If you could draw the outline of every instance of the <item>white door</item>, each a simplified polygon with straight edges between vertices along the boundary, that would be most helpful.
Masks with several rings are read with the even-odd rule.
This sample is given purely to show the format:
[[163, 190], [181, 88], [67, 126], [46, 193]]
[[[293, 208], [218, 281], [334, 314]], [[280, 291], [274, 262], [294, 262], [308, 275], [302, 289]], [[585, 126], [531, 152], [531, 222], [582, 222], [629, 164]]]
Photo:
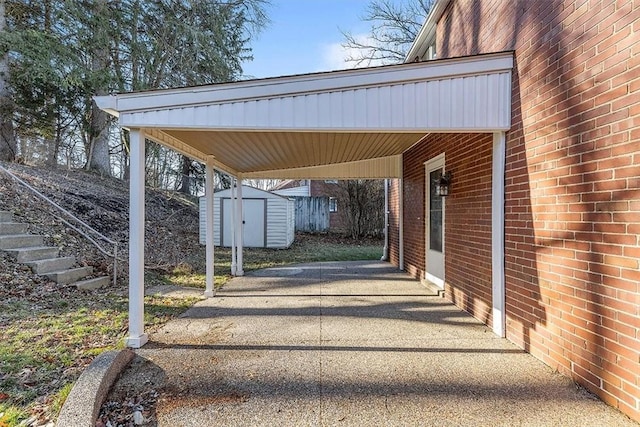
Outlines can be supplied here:
[[444, 153], [425, 163], [426, 184], [425, 199], [425, 226], [426, 234], [425, 236], [426, 260], [425, 278], [440, 287], [444, 289], [444, 218], [444, 198], [436, 195], [436, 182], [444, 172]]
[[[266, 199], [243, 199], [243, 247], [265, 247]], [[223, 239], [223, 246], [227, 247], [231, 246], [231, 199], [222, 199], [223, 205], [222, 213]]]

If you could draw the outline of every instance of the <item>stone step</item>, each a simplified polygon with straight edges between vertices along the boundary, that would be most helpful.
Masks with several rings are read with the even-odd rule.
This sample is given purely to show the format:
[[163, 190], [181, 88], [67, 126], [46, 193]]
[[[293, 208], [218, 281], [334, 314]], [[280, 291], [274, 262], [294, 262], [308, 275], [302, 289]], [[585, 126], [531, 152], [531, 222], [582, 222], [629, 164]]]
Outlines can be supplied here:
[[7, 249], [4, 251], [11, 254], [15, 258], [18, 263], [26, 263], [31, 261], [54, 258], [58, 256], [59, 252], [59, 249], [55, 247], [49, 247], [42, 246], [38, 247], [21, 248], [11, 249]]
[[0, 211], [0, 223], [3, 222], [12, 222], [13, 220], [13, 215], [11, 212], [5, 211]]
[[22, 223], [6, 222], [0, 222], [0, 235], [9, 235], [22, 234], [26, 233], [28, 228], [27, 224]]
[[43, 275], [59, 284], [69, 284], [77, 281], [93, 273], [92, 267], [79, 267], [60, 271], [52, 272]]
[[0, 236], [0, 249], [12, 249], [21, 248], [36, 247], [44, 245], [44, 240], [43, 236], [38, 235], [22, 234], [17, 234], [15, 235], [4, 235]]
[[47, 273], [61, 271], [66, 270], [72, 267], [75, 263], [75, 257], [61, 257], [59, 258], [54, 258], [31, 261], [26, 263], [31, 268], [34, 273], [43, 275]]
[[75, 283], [70, 284], [78, 289], [83, 290], [93, 290], [108, 286], [110, 283], [110, 276], [101, 276], [103, 277], [98, 277], [90, 279], [75, 282]]

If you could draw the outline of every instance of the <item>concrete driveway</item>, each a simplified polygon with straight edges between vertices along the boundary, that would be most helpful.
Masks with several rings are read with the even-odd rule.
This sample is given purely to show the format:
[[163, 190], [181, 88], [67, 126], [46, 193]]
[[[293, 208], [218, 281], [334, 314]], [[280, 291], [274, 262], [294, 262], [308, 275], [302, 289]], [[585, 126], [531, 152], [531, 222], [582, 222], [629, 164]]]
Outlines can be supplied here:
[[[173, 321], [151, 336], [151, 342], [137, 353], [156, 376], [144, 380], [163, 389], [157, 409], [159, 426], [586, 426], [634, 426], [638, 425], [503, 339], [494, 335], [492, 331], [387, 263], [376, 262], [312, 264], [263, 270], [231, 281], [214, 298], [197, 303], [184, 317]], [[125, 371], [124, 380], [142, 381], [133, 370]]]

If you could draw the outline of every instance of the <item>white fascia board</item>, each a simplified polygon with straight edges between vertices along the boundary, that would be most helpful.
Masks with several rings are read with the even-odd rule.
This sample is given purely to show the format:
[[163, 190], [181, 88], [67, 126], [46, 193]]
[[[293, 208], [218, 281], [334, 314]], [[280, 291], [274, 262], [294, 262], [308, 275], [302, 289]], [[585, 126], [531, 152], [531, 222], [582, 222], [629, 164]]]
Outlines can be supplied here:
[[[460, 126], [438, 127], [393, 128], [387, 127], [369, 127], [365, 128], [353, 127], [337, 129], [333, 127], [323, 128], [292, 128], [276, 127], [270, 128], [266, 127], [262, 127], [258, 129], [254, 127], [230, 126], [216, 126], [214, 130], [225, 132], [242, 132], [246, 133], [259, 132], [298, 133], [395, 133], [399, 134], [406, 133], [487, 133], [492, 133], [498, 131], [509, 131], [511, 128], [510, 114], [507, 119], [493, 125], [468, 127]], [[184, 124], [179, 127], [168, 127], [160, 123], [156, 125], [152, 124], [145, 124], [145, 128], [149, 132], [156, 130], [177, 130], [200, 131], [212, 130], [206, 126]], [[195, 160], [202, 161], [200, 156], [184, 153]], [[125, 127], [136, 127], [126, 123]]]
[[106, 97], [96, 97], [96, 102], [107, 106], [109, 111], [126, 112], [156, 110], [177, 107], [185, 107], [212, 104], [229, 103], [287, 96], [298, 94], [328, 92], [370, 87], [415, 81], [424, 81], [456, 76], [493, 73], [513, 69], [513, 54], [509, 52], [500, 53], [430, 61], [428, 63], [406, 64], [296, 76], [244, 81], [197, 87], [129, 93], [115, 95], [115, 101]]
[[100, 109], [110, 114], [115, 117], [119, 117], [118, 104], [118, 100], [116, 95], [105, 95], [101, 96], [94, 96], [93, 98]]
[[430, 45], [434, 43], [436, 35], [437, 25], [444, 12], [451, 0], [435, 0], [430, 12], [425, 21], [405, 58], [404, 62], [407, 63], [415, 62], [417, 57], [419, 62], [422, 59]]

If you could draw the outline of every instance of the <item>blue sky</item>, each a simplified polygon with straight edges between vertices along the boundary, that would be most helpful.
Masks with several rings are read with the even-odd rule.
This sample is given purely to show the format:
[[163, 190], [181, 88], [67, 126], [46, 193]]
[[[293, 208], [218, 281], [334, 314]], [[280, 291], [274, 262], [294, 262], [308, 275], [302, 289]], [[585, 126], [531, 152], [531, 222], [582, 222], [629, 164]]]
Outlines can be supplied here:
[[365, 13], [369, 0], [273, 0], [267, 10], [271, 23], [252, 44], [254, 60], [243, 64], [244, 76], [258, 78], [307, 73], [353, 67], [343, 62], [344, 52], [339, 45], [344, 41], [340, 29], [356, 34], [367, 34], [370, 25], [360, 20]]

